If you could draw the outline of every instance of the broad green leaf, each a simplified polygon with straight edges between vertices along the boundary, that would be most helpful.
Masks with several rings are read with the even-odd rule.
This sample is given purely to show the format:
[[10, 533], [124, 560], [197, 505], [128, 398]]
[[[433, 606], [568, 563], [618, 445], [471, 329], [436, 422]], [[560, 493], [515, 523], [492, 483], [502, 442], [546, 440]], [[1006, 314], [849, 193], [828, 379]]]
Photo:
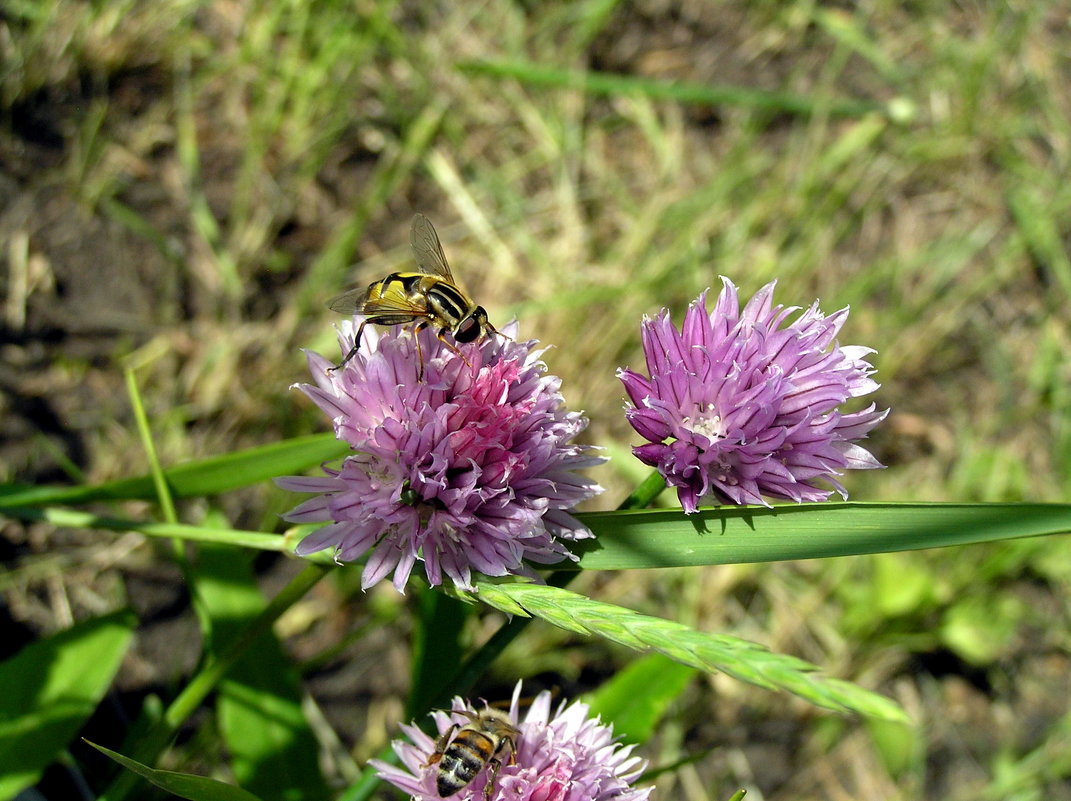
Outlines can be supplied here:
[[733, 636], [701, 632], [679, 623], [641, 614], [629, 609], [589, 598], [557, 587], [514, 581], [492, 582], [478, 579], [476, 598], [506, 613], [538, 617], [565, 630], [602, 637], [637, 650], [654, 650], [678, 662], [709, 672], [721, 672], [764, 688], [788, 691], [816, 705], [832, 710], [906, 722], [906, 714], [893, 701], [848, 682], [818, 675], [816, 666], [791, 656], [773, 653], [761, 645]]
[[[217, 494], [245, 486], [256, 484], [277, 476], [294, 474], [348, 452], [348, 446], [335, 438], [333, 434], [319, 434], [284, 441], [178, 465], [163, 471], [174, 498], [198, 497]], [[61, 487], [27, 487], [20, 485], [0, 485], [0, 505], [9, 507], [83, 503], [102, 500], [139, 499], [156, 499], [156, 492], [152, 477], [148, 475], [91, 486]]]
[[238, 787], [206, 777], [150, 768], [136, 761], [94, 743], [86, 741], [89, 745], [101, 752], [125, 768], [142, 777], [158, 787], [176, 796], [193, 801], [261, 801], [258, 797]]
[[1071, 532], [1071, 504], [901, 504], [825, 503], [772, 507], [723, 507], [686, 515], [679, 511], [600, 512], [578, 515], [597, 537], [570, 545], [581, 561], [557, 566], [561, 569], [620, 569], [762, 562], [924, 549]]
[[30, 644], [0, 665], [0, 799], [10, 798], [36, 781], [45, 767], [58, 757], [95, 709], [109, 686], [125, 654], [137, 620], [128, 610], [83, 622], [47, 638]]
[[615, 733], [626, 742], [641, 743], [648, 740], [671, 703], [678, 698], [698, 671], [660, 654], [655, 653], [632, 662], [599, 687], [588, 699], [592, 713], [613, 724]]
[[[233, 773], [239, 784], [268, 801], [294, 801], [327, 798], [328, 790], [319, 769], [318, 746], [302, 713], [300, 681], [272, 631], [268, 631], [255, 640], [219, 685], [216, 706], [221, 733], [231, 756]], [[220, 546], [203, 547], [194, 569], [200, 600], [212, 622], [211, 652], [217, 659], [246, 626], [264, 610], [266, 603], [252, 576], [250, 554]]]

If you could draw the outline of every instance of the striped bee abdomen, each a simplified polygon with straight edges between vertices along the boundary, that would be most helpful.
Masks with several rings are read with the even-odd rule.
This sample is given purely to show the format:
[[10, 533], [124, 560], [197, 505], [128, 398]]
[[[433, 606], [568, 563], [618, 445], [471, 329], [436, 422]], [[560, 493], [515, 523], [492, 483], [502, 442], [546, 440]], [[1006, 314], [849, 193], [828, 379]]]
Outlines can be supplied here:
[[440, 760], [436, 783], [438, 795], [443, 798], [453, 795], [469, 784], [488, 763], [495, 753], [496, 745], [492, 739], [483, 733], [469, 729], [463, 729], [444, 751]]

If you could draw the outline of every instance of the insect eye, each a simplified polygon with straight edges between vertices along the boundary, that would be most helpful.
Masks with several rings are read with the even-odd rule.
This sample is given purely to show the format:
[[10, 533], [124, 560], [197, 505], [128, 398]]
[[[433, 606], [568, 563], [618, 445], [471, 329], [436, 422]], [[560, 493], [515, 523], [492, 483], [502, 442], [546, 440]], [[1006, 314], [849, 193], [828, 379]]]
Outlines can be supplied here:
[[454, 333], [454, 338], [457, 342], [464, 343], [468, 343], [473, 341], [480, 335], [481, 327], [474, 317], [470, 316], [461, 322]]

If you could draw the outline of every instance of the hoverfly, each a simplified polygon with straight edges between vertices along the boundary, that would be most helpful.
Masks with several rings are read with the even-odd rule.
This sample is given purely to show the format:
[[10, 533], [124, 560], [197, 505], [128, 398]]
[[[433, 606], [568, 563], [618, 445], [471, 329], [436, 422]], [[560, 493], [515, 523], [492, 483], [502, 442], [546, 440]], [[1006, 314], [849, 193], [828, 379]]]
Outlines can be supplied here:
[[478, 713], [460, 710], [460, 714], [469, 715], [471, 722], [459, 728], [456, 723], [444, 733], [427, 762], [427, 766], [438, 764], [436, 779], [436, 789], [440, 798], [446, 798], [455, 794], [470, 784], [486, 766], [488, 772], [484, 795], [486, 800], [490, 798], [495, 780], [505, 752], [509, 751], [509, 764], [515, 764], [516, 741], [520, 733], [509, 717], [504, 711], [488, 706]]
[[[466, 344], [482, 339], [489, 333], [502, 335], [489, 322], [485, 309], [469, 298], [456, 284], [435, 229], [427, 218], [418, 212], [411, 222], [410, 241], [419, 272], [395, 272], [362, 288], [353, 289], [331, 300], [328, 305], [331, 310], [347, 315], [360, 314], [365, 317], [358, 328], [353, 347], [333, 370], [339, 370], [357, 353], [365, 325], [372, 324], [387, 326], [415, 324], [414, 334], [430, 326], [435, 328], [438, 340], [468, 363], [456, 345], [444, 338], [449, 331], [455, 343]], [[423, 364], [418, 339], [417, 349], [422, 377]]]

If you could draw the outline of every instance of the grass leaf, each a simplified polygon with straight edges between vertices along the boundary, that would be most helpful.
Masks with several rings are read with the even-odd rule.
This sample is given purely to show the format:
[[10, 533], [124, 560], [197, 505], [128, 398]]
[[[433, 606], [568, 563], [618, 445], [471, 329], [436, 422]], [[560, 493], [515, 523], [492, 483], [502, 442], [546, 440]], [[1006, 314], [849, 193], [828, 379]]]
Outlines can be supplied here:
[[[174, 498], [186, 498], [217, 494], [264, 481], [277, 476], [294, 474], [325, 461], [342, 456], [348, 451], [348, 446], [338, 441], [333, 434], [318, 434], [276, 442], [266, 446], [237, 451], [172, 467], [163, 471]], [[93, 486], [65, 487], [28, 487], [16, 485], [0, 485], [0, 503], [7, 507], [53, 504], [70, 504], [106, 500], [153, 499], [157, 497], [152, 477], [147, 475]]]
[[477, 581], [478, 598], [489, 605], [504, 611], [521, 607], [529, 615], [538, 617], [561, 628], [581, 634], [598, 636], [638, 650], [652, 649], [678, 662], [709, 672], [722, 672], [762, 688], [788, 691], [818, 706], [841, 712], [854, 712], [864, 716], [906, 722], [906, 714], [893, 701], [845, 681], [819, 676], [815, 666], [795, 657], [773, 653], [761, 645], [732, 636], [700, 632], [679, 623], [641, 614], [629, 609], [599, 601], [556, 587], [530, 583]]
[[256, 796], [238, 787], [205, 777], [150, 768], [136, 761], [87, 740], [88, 744], [127, 769], [140, 776], [169, 793], [191, 801], [261, 801]]
[[30, 507], [6, 508], [0, 505], [0, 514], [23, 520], [35, 520], [46, 521], [57, 526], [115, 531], [134, 531], [153, 537], [173, 538], [195, 542], [212, 542], [260, 550], [279, 551], [287, 550], [290, 541], [287, 537], [276, 534], [244, 530], [217, 528], [201, 525], [162, 523], [101, 516], [86, 512], [61, 508], [49, 508], [41, 509]]
[[882, 105], [871, 101], [818, 97], [738, 86], [693, 83], [684, 81], [667, 81], [631, 76], [588, 71], [571, 70], [524, 61], [461, 61], [456, 67], [463, 73], [516, 80], [526, 84], [548, 88], [577, 89], [596, 96], [636, 95], [688, 104], [716, 106], [731, 106], [810, 115], [819, 109], [838, 116], [860, 116], [883, 109]]
[[83, 622], [27, 646], [0, 664], [0, 776], [0, 798], [11, 798], [36, 781], [46, 766], [56, 759], [95, 709], [112, 681], [130, 642], [136, 620], [132, 612], [122, 611]]
[[[828, 503], [772, 507], [728, 507], [701, 510], [690, 517], [678, 511], [601, 512], [578, 515], [597, 537], [570, 546], [582, 558], [574, 567], [586, 569], [619, 569], [764, 562], [925, 549], [1071, 532], [1071, 504], [960, 504], [938, 503], [900, 504]], [[570, 569], [571, 564], [561, 564], [560, 569]]]

